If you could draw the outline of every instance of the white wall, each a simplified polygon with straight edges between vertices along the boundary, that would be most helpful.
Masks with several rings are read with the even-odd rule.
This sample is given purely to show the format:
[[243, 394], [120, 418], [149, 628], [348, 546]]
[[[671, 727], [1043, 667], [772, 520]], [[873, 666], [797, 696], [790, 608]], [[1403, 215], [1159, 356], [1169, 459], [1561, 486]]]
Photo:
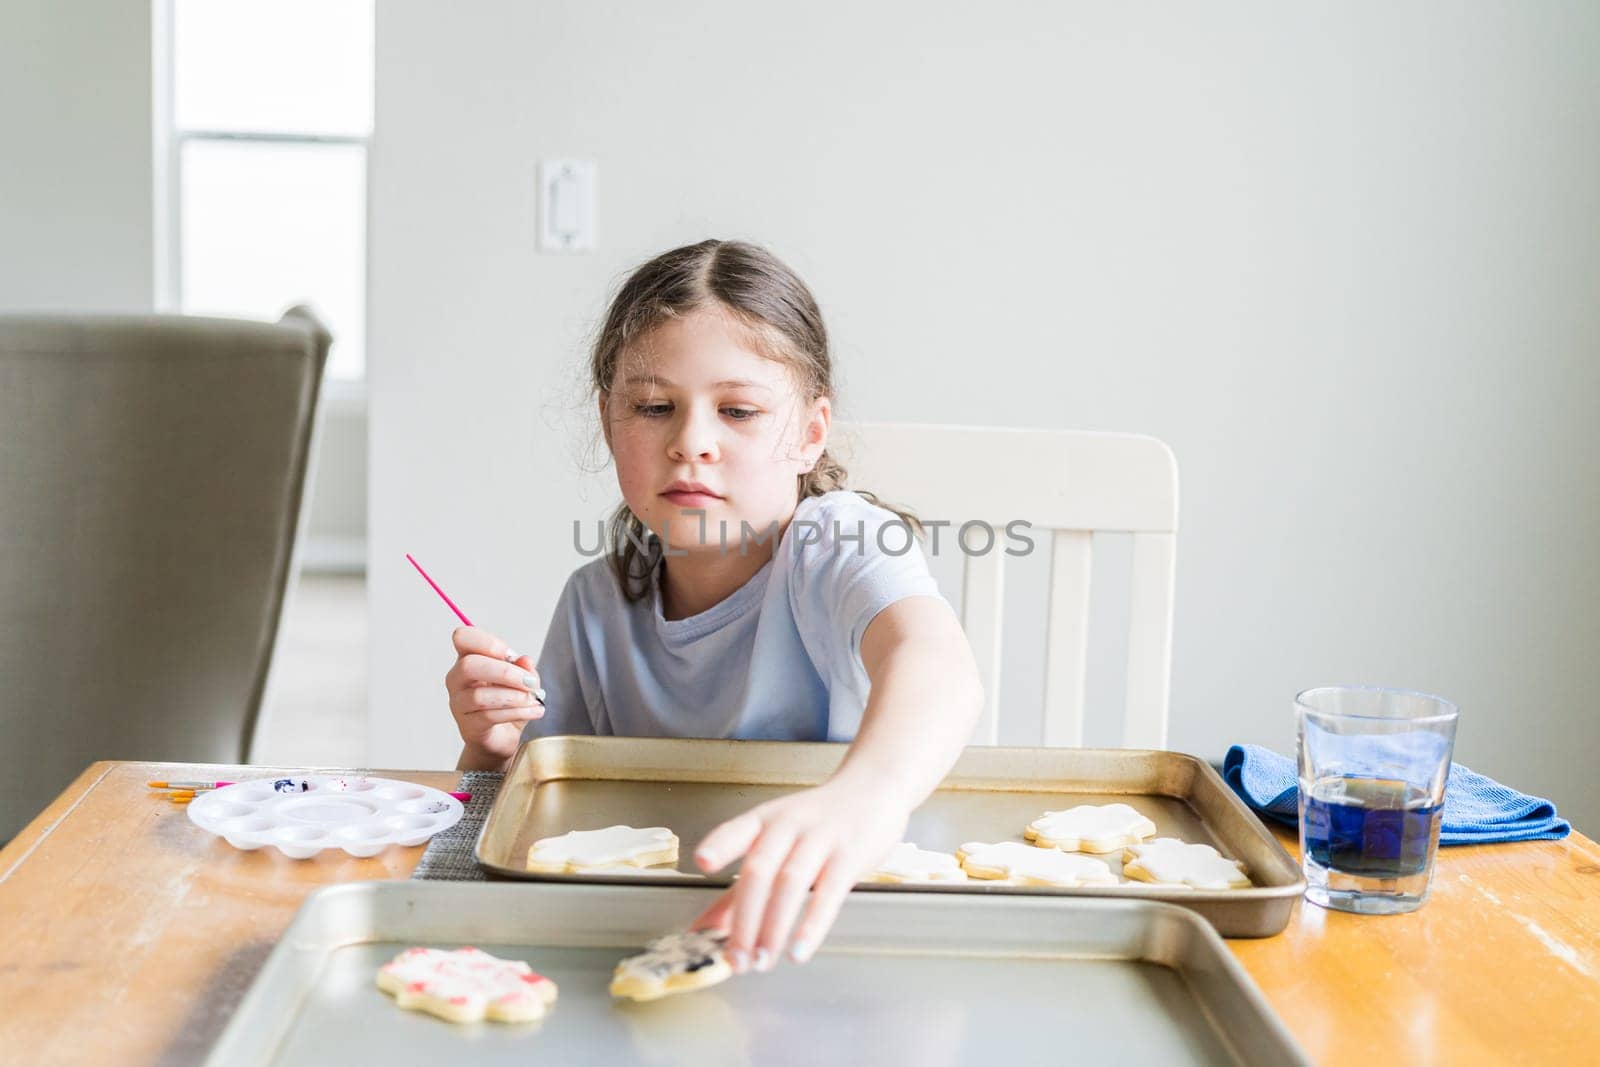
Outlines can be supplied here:
[[[371, 423], [372, 762], [378, 766], [449, 766], [458, 748], [442, 692], [451, 618], [401, 558], [414, 551], [476, 620], [535, 650], [574, 554], [569, 526], [614, 502], [614, 480], [580, 476], [574, 458], [590, 409], [576, 388], [586, 336], [620, 274], [655, 251], [710, 235], [761, 240], [791, 262], [816, 289], [836, 339], [845, 417], [1149, 432], [1172, 443], [1183, 472], [1171, 744], [1214, 758], [1232, 741], [1292, 744], [1291, 695], [1301, 687], [1350, 680], [1434, 689], [1461, 702], [1460, 760], [1526, 789], [1552, 795], [1593, 832], [1600, 807], [1589, 764], [1600, 745], [1600, 656], [1600, 138], [1600, 9], [1591, 4], [1192, 4], [809, 5], [802, 11], [717, 2], [653, 5], [495, 0], [451, 7], [395, 0], [379, 6], [372, 216]], [[590, 255], [537, 253], [531, 209], [537, 161], [566, 154], [598, 160], [600, 247]], [[1023, 701], [1036, 630], [1016, 626], [1006, 690]], [[1017, 611], [1038, 607], [1038, 589], [1021, 584]]]
[[154, 301], [154, 255], [150, 6], [121, 0], [7, 0], [0, 21], [0, 311], [150, 310]]

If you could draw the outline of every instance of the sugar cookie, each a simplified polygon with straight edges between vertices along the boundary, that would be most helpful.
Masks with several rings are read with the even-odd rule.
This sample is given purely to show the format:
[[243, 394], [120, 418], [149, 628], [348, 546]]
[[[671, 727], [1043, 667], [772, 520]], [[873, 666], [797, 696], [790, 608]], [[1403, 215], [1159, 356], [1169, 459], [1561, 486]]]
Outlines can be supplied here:
[[673, 867], [662, 866], [650, 867], [640, 867], [629, 864], [620, 863], [600, 866], [582, 868], [583, 874], [596, 875], [607, 875], [628, 878], [673, 877], [692, 879], [704, 879], [704, 875], [693, 872], [685, 872]]
[[1124, 874], [1131, 879], [1168, 886], [1182, 885], [1196, 889], [1227, 889], [1248, 887], [1252, 884], [1244, 872], [1244, 864], [1223, 857], [1210, 845], [1186, 843], [1173, 838], [1159, 838], [1153, 841], [1128, 847], [1124, 852]]
[[1021, 885], [1050, 885], [1068, 887], [1084, 885], [1115, 885], [1119, 880], [1103, 861], [1090, 857], [1011, 841], [995, 844], [967, 843], [956, 852], [966, 872], [974, 878], [990, 880], [1008, 878]]
[[1117, 889], [1166, 892], [1171, 891], [1190, 891], [1193, 887], [1180, 883], [1157, 883], [1134, 880], [1125, 880], [1117, 884]]
[[650, 942], [644, 953], [623, 959], [615, 967], [609, 990], [614, 997], [626, 997], [636, 1001], [652, 1000], [671, 994], [686, 992], [719, 983], [733, 974], [723, 957], [723, 949], [728, 935], [723, 931], [701, 930], [668, 935]]
[[967, 875], [957, 858], [949, 853], [925, 850], [910, 842], [897, 845], [863, 881], [879, 883], [950, 882], [967, 881]]
[[1109, 853], [1152, 837], [1157, 831], [1155, 823], [1128, 805], [1115, 803], [1106, 805], [1080, 805], [1061, 811], [1049, 811], [1029, 824], [1024, 833], [1026, 838], [1038, 845], [1072, 852]]
[[619, 865], [645, 867], [678, 862], [679, 840], [672, 831], [664, 827], [638, 828], [618, 825], [599, 830], [577, 831], [538, 840], [530, 849], [527, 861], [527, 870], [554, 873], [581, 871]]
[[475, 1022], [486, 1018], [504, 1022], [527, 1022], [541, 1018], [558, 997], [556, 983], [534, 972], [525, 961], [500, 959], [471, 946], [452, 951], [416, 947], [406, 949], [377, 972], [377, 986], [394, 997], [399, 1008], [423, 1011], [453, 1022]]

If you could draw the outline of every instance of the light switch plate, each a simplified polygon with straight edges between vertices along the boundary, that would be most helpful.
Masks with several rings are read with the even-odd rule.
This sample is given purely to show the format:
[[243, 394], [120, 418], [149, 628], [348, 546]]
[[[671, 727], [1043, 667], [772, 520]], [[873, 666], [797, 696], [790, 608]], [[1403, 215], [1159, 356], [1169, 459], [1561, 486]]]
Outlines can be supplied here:
[[583, 251], [595, 248], [595, 162], [591, 160], [569, 159], [551, 159], [543, 162], [540, 168], [539, 248], [545, 251]]

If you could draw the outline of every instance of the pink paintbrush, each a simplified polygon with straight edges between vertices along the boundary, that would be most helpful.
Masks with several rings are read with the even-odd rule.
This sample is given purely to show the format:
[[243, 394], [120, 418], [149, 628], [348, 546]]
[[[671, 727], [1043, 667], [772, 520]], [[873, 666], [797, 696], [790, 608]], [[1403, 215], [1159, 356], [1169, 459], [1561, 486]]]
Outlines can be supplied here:
[[465, 625], [470, 627], [474, 625], [470, 620], [427, 573], [411, 554], [407, 553], [406, 558], [439, 596]]
[[[146, 784], [150, 789], [170, 790], [178, 792], [193, 792], [213, 790], [237, 784], [231, 781], [151, 781]], [[467, 792], [450, 792], [451, 796], [460, 801], [465, 802], [471, 799], [472, 794]]]
[[[404, 556], [461, 621], [465, 625], [470, 627], [475, 626], [471, 621], [428, 574], [412, 555], [408, 553]], [[508, 649], [504, 658], [509, 662], [515, 662], [521, 655], [514, 650]], [[545, 698], [545, 692], [542, 687], [535, 691], [535, 697], [542, 702]]]

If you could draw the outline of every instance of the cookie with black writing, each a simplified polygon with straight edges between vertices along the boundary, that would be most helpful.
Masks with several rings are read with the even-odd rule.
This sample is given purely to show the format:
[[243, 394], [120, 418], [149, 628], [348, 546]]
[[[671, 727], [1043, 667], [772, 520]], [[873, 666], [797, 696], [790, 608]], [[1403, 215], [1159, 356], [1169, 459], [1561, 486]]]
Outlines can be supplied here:
[[668, 935], [649, 942], [644, 953], [624, 959], [616, 965], [609, 989], [613, 996], [645, 1001], [702, 988], [724, 981], [733, 974], [731, 968], [722, 955], [728, 934], [721, 931], [701, 930]]

